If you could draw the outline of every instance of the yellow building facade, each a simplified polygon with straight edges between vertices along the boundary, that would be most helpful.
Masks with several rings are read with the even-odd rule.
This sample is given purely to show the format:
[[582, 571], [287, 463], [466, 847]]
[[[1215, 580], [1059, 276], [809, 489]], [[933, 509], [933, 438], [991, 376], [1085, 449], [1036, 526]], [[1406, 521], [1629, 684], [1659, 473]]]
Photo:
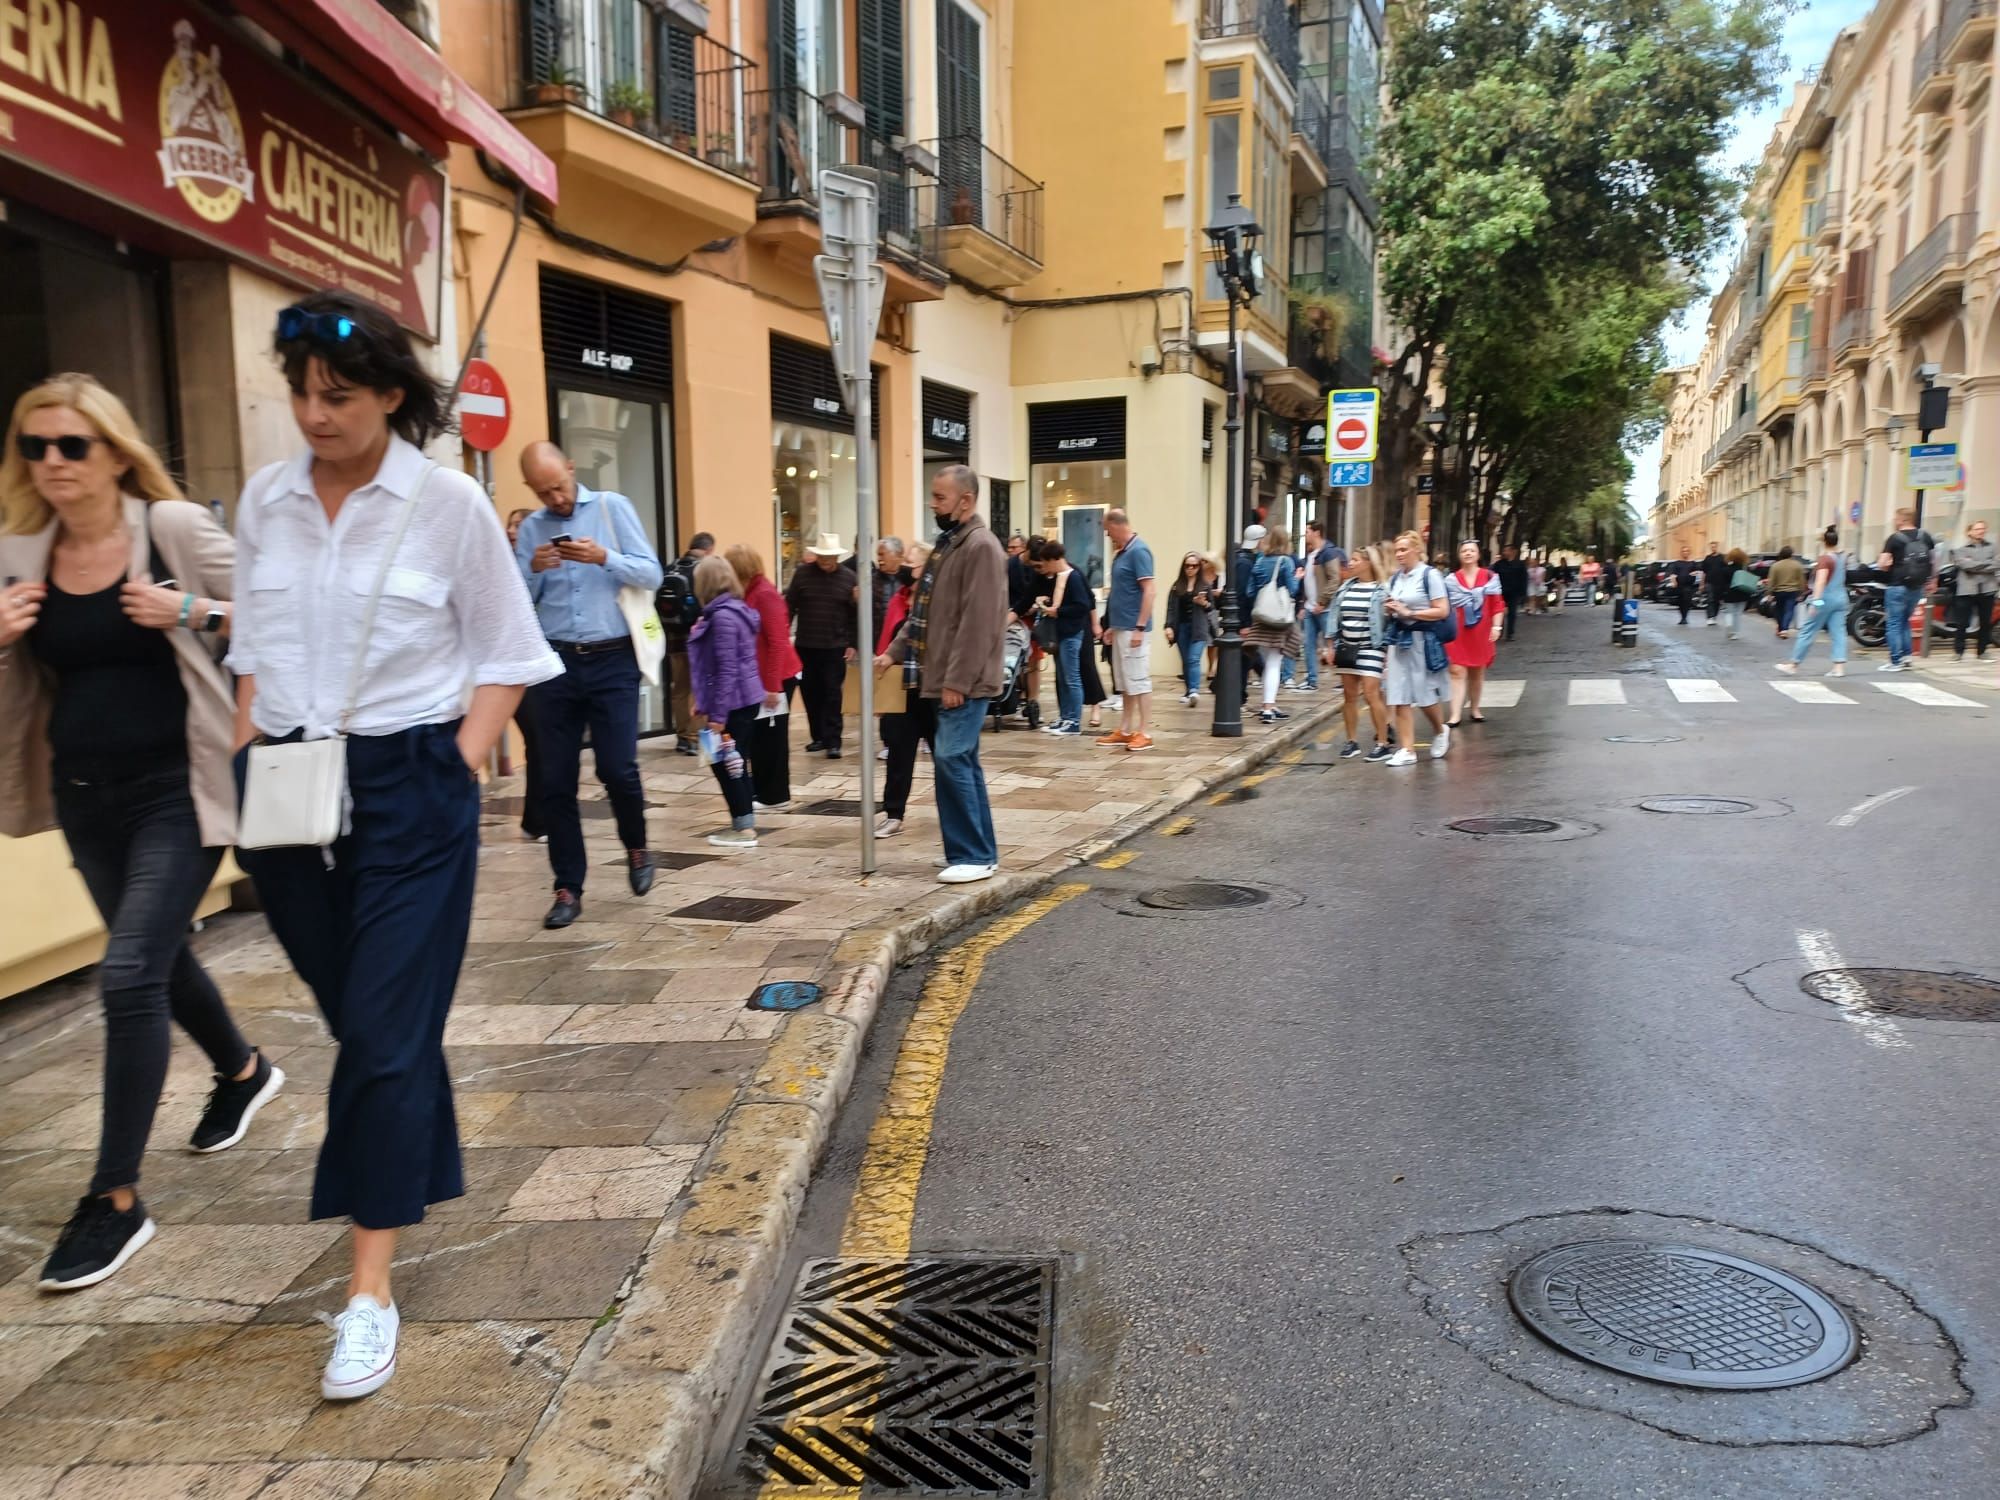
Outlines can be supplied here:
[[1957, 444], [1961, 482], [1923, 494], [1923, 525], [1950, 545], [1973, 519], [2000, 523], [2000, 145], [1994, 122], [1994, 11], [1977, 0], [1954, 0], [1940, 8], [1885, 0], [1841, 35], [1815, 80], [1800, 86], [1766, 153], [1746, 206], [1744, 253], [1710, 307], [1707, 339], [1696, 365], [1676, 374], [1652, 529], [1657, 555], [1671, 558], [1686, 544], [1699, 556], [1710, 540], [1756, 552], [1808, 548], [1828, 524], [1840, 527], [1842, 547], [1872, 561], [1898, 510], [1919, 499], [1907, 481], [1907, 448], [1926, 438], [1918, 426], [1919, 395], [1927, 384], [1950, 389], [1949, 419], [1927, 441]]

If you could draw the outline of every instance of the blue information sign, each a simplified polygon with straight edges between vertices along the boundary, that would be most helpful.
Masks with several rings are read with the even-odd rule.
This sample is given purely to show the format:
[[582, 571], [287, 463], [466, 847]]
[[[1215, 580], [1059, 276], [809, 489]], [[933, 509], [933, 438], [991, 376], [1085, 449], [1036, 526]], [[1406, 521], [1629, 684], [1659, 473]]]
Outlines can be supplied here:
[[1372, 485], [1373, 462], [1332, 462], [1327, 465], [1327, 483], [1329, 487], [1360, 487]]

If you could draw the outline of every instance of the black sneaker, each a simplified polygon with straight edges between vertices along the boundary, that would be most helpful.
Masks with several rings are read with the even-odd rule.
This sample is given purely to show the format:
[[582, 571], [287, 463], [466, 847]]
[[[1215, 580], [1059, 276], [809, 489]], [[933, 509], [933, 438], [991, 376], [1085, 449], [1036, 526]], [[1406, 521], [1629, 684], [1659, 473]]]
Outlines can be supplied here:
[[1357, 757], [1362, 753], [1359, 743], [1351, 740], [1346, 742], [1340, 751], [1338, 758], [1344, 759]]
[[1368, 762], [1380, 762], [1388, 759], [1395, 753], [1389, 744], [1378, 744], [1363, 758]]
[[94, 1195], [80, 1199], [77, 1209], [61, 1233], [37, 1285], [44, 1291], [67, 1291], [93, 1285], [110, 1277], [135, 1253], [153, 1238], [157, 1228], [136, 1196], [131, 1210], [120, 1213], [108, 1198]]
[[826, 747], [823, 743], [815, 739], [808, 742], [804, 748], [807, 753], [813, 753], [823, 751]]
[[221, 1151], [239, 1142], [245, 1134], [255, 1114], [279, 1092], [285, 1081], [285, 1074], [258, 1051], [256, 1069], [251, 1076], [240, 1081], [228, 1079], [218, 1074], [206, 1108], [189, 1141], [190, 1151], [203, 1154]]

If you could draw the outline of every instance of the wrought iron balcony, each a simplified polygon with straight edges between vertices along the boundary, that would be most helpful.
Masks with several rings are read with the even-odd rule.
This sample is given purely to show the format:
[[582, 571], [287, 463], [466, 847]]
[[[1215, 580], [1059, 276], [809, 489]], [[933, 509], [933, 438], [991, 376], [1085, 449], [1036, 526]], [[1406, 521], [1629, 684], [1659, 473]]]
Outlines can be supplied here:
[[1203, 39], [1253, 38], [1262, 42], [1281, 73], [1290, 81], [1300, 76], [1300, 47], [1296, 14], [1287, 0], [1202, 0], [1200, 34]]
[[1892, 269], [1889, 286], [1889, 313], [1894, 320], [1923, 315], [1934, 298], [1947, 294], [1956, 295], [1963, 283], [1963, 266], [1976, 234], [1976, 215], [1964, 213], [1945, 217]]
[[1910, 109], [1916, 113], [1931, 112], [1942, 108], [1949, 103], [1952, 90], [1952, 75], [1944, 60], [1942, 28], [1933, 28], [1919, 44], [1913, 56], [1911, 68]]
[[1995, 0], [1947, 0], [1940, 29], [1944, 64], [1953, 65], [1980, 57], [1991, 49], [1994, 40], [1996, 9]]
[[750, 97], [747, 108], [766, 174], [761, 215], [816, 215], [819, 172], [829, 166], [872, 181], [876, 185], [878, 238], [882, 250], [927, 274], [943, 274], [936, 241], [938, 179], [933, 171], [913, 160], [912, 150], [858, 125], [859, 107], [839, 96], [822, 97], [797, 88], [763, 91]]
[[1292, 121], [1292, 141], [1295, 171], [1294, 192], [1307, 192], [1313, 184], [1324, 186], [1328, 179], [1328, 156], [1331, 150], [1331, 114], [1319, 82], [1311, 77], [1302, 77], [1297, 85], [1297, 102]]
[[1851, 357], [1864, 356], [1874, 337], [1874, 316], [1872, 306], [1864, 305], [1845, 309], [1836, 324], [1831, 345], [1835, 363], [1844, 363]]
[[1826, 345], [1820, 345], [1808, 348], [1803, 376], [1803, 389], [1808, 390], [1825, 384], [1830, 377], [1831, 363], [1831, 351]]
[[926, 145], [937, 161], [937, 230], [946, 266], [956, 275], [986, 288], [1022, 285], [1042, 268], [1042, 186], [972, 135], [942, 138]]
[[1808, 233], [1816, 240], [1827, 244], [1838, 243], [1844, 212], [1844, 195], [1838, 191], [1829, 191], [1808, 208]]
[[[745, 101], [757, 88], [756, 64], [708, 36], [665, 23], [638, 0], [624, 0], [623, 24], [601, 24], [603, 0], [526, 0], [521, 8], [523, 76], [520, 103], [523, 109], [559, 105], [588, 112], [645, 135], [676, 152], [753, 183], [760, 180], [759, 165], [745, 129]], [[608, 8], [618, 15], [617, 0]]]

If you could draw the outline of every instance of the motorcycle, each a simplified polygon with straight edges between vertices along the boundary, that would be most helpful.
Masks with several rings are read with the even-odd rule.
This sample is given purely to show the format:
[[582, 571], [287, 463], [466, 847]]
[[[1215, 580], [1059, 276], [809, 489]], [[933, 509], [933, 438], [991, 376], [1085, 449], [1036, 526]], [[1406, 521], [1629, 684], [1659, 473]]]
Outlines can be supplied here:
[[1879, 649], [1887, 645], [1887, 616], [1884, 585], [1873, 581], [1855, 582], [1850, 580], [1847, 586], [1850, 600], [1847, 624], [1848, 634], [1858, 644], [1867, 649]]

